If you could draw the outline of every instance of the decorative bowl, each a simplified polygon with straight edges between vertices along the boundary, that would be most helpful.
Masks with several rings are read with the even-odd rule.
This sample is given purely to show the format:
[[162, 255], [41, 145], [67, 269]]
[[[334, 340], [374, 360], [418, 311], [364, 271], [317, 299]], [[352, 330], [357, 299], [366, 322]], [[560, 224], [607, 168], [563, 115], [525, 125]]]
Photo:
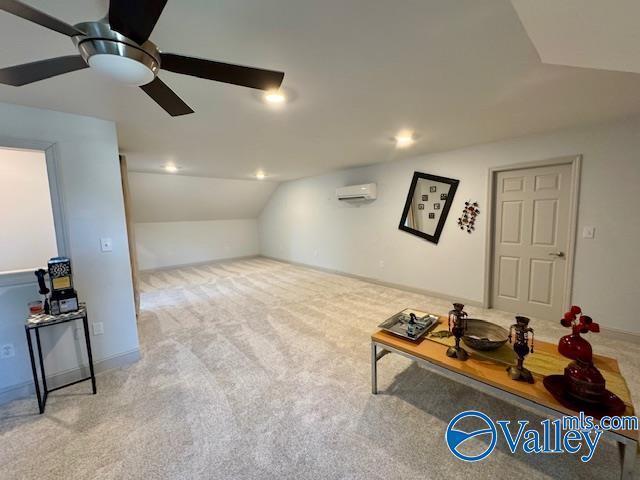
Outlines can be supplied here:
[[479, 319], [467, 319], [467, 327], [463, 339], [466, 345], [474, 349], [483, 351], [496, 350], [507, 342], [509, 333], [506, 329], [498, 325]]

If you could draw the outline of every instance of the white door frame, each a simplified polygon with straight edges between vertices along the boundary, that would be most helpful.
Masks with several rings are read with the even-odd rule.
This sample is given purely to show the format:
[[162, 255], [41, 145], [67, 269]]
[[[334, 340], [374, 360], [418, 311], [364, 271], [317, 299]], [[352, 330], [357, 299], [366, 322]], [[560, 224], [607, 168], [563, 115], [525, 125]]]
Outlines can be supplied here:
[[489, 180], [487, 200], [487, 219], [485, 258], [485, 274], [483, 304], [485, 308], [492, 308], [493, 274], [495, 220], [495, 186], [497, 173], [502, 172], [541, 167], [561, 165], [572, 165], [571, 189], [569, 211], [569, 242], [566, 256], [565, 287], [563, 299], [563, 303], [566, 308], [572, 304], [572, 294], [574, 270], [575, 246], [576, 248], [579, 196], [582, 154], [573, 155], [532, 162], [512, 164], [489, 169]]
[[[62, 256], [70, 256], [69, 238], [65, 219], [63, 191], [60, 175], [58, 144], [49, 141], [33, 139], [18, 138], [0, 135], [0, 148], [10, 148], [42, 151], [45, 155], [51, 200], [57, 248], [57, 255]], [[0, 275], [0, 286], [11, 286], [37, 282], [32, 271], [23, 271], [21, 272], [9, 273]], [[46, 265], [41, 266], [46, 269]]]

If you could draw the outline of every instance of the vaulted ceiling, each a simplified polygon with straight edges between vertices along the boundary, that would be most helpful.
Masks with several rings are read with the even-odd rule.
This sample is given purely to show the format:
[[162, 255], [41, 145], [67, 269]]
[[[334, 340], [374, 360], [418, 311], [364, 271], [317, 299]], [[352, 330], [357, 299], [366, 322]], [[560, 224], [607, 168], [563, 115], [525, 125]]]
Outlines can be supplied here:
[[[291, 179], [345, 167], [388, 161], [402, 157], [622, 117], [640, 112], [640, 78], [638, 74], [543, 64], [510, 0], [386, 0], [334, 0], [312, 1], [288, 0], [170, 0], [151, 38], [166, 51], [286, 71], [284, 85], [295, 98], [284, 108], [277, 111], [264, 105], [254, 91], [164, 72], [161, 76], [197, 113], [172, 119], [138, 89], [114, 85], [88, 69], [19, 88], [0, 85], [0, 100], [116, 120], [121, 147], [133, 171], [159, 171], [167, 160], [181, 165], [183, 174], [247, 179], [263, 168], [272, 180]], [[73, 45], [66, 37], [0, 12], [0, 66], [74, 53]], [[29, 0], [30, 4], [72, 23], [104, 16], [107, 2], [74, 0]], [[410, 150], [396, 151], [390, 139], [401, 128], [415, 129], [420, 139]]]
[[132, 218], [135, 223], [243, 219], [256, 219], [278, 184], [274, 182], [194, 177], [181, 175], [171, 175], [136, 172], [129, 172], [128, 179], [131, 194]]
[[640, 30], [637, 25], [640, 14], [640, 3], [636, 0], [617, 0], [613, 2], [598, 0], [511, 0], [541, 59], [545, 63], [640, 73]]

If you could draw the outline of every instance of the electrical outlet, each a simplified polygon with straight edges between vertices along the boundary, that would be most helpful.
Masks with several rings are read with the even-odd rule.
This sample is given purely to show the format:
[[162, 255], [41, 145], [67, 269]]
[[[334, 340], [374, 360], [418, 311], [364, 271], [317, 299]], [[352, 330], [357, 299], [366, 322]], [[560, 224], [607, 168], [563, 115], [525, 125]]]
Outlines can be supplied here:
[[318, 257], [319, 253], [319, 252], [316, 248], [313, 252], [313, 256], [316, 257]]
[[101, 335], [104, 333], [104, 329], [103, 322], [94, 322], [93, 325], [93, 332], [94, 336], [97, 335]]
[[379, 262], [379, 266], [381, 269], [385, 267], [385, 262], [384, 260], [380, 260]]
[[101, 238], [100, 241], [101, 247], [101, 251], [104, 252], [111, 252], [113, 249], [112, 243], [112, 239], [110, 238]]
[[15, 349], [14, 344], [5, 344], [0, 347], [0, 357], [1, 359], [5, 359], [10, 358], [15, 356]]

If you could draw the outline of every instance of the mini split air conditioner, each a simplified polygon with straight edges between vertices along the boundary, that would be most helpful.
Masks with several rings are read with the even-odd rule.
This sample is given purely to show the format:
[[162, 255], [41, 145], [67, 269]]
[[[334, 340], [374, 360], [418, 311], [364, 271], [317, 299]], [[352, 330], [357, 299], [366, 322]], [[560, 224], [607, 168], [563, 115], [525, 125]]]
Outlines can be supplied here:
[[375, 200], [377, 197], [377, 188], [375, 183], [368, 183], [370, 184], [357, 185], [342, 187], [336, 189], [336, 196], [338, 200]]

